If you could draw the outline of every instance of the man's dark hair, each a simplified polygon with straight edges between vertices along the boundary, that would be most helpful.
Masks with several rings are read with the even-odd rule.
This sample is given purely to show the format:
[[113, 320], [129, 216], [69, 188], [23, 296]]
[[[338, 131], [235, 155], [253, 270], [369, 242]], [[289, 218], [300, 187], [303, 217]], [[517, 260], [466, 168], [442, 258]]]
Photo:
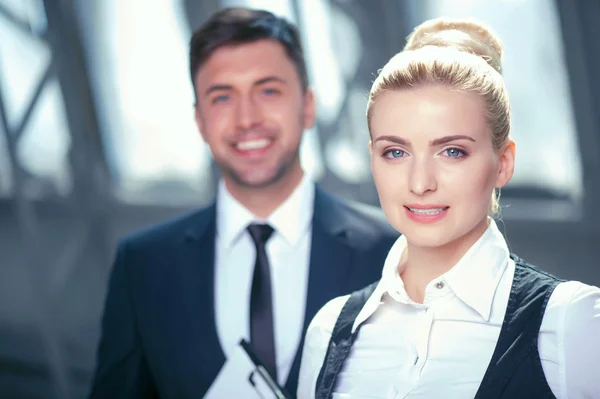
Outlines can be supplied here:
[[216, 50], [224, 46], [248, 43], [264, 39], [274, 39], [283, 45], [287, 55], [295, 65], [303, 90], [308, 89], [308, 79], [305, 61], [298, 30], [295, 26], [283, 18], [278, 17], [268, 11], [243, 8], [225, 8], [212, 15], [209, 19], [194, 32], [190, 42], [189, 56], [190, 64], [190, 74], [195, 94], [195, 77], [199, 69]]

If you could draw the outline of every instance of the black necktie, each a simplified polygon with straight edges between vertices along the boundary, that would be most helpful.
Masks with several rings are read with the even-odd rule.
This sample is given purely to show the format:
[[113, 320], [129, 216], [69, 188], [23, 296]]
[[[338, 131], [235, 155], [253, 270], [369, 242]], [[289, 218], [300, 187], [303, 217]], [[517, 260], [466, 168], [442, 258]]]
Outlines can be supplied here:
[[271, 289], [270, 269], [265, 247], [266, 243], [273, 232], [273, 228], [266, 224], [253, 224], [248, 226], [248, 230], [256, 246], [256, 251], [257, 255], [255, 265], [252, 284], [250, 306], [250, 334], [251, 345], [257, 355], [263, 362], [265, 366], [272, 376], [277, 380], [277, 376], [274, 335], [274, 322]]

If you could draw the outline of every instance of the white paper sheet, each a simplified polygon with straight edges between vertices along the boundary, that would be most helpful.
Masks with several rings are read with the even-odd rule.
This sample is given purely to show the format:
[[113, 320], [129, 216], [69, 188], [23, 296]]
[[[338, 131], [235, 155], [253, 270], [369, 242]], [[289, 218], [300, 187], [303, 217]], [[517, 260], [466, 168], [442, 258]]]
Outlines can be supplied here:
[[278, 399], [285, 398], [282, 393], [274, 391], [269, 384], [264, 375], [259, 368], [253, 361], [241, 344], [239, 344], [232, 353], [220, 371], [217, 377], [204, 397], [206, 399], [226, 399], [233, 398], [256, 399]]

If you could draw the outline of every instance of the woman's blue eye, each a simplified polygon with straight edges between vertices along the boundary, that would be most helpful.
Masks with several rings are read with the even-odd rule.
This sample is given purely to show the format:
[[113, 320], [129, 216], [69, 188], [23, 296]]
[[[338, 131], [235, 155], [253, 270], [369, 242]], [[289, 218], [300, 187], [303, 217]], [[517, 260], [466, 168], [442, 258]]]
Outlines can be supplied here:
[[389, 150], [385, 155], [389, 158], [400, 158], [404, 156], [405, 154], [406, 153], [402, 150], [396, 149], [394, 150]]
[[465, 155], [465, 152], [457, 148], [449, 148], [445, 150], [446, 155], [451, 158], [457, 158]]

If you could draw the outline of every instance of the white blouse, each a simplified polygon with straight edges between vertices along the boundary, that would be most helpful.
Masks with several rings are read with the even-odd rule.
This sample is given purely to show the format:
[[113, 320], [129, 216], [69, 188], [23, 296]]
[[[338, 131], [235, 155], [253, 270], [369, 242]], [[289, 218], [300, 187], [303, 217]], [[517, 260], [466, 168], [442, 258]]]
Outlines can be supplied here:
[[[492, 356], [502, 325], [511, 288], [515, 267], [503, 236], [493, 221], [486, 231], [453, 268], [427, 285], [423, 305], [409, 299], [397, 269], [399, 259], [407, 244], [403, 236], [398, 239], [388, 254], [379, 284], [356, 319], [353, 330], [363, 323], [354, 344], [338, 377], [332, 398], [461, 398], [474, 398]], [[571, 281], [559, 284], [551, 296], [544, 315], [539, 335], [538, 348], [544, 373], [552, 392], [559, 399], [600, 398], [600, 288]], [[332, 300], [319, 311], [308, 328], [302, 360], [297, 394], [299, 399], [315, 398], [316, 384], [335, 322], [349, 295]]]

